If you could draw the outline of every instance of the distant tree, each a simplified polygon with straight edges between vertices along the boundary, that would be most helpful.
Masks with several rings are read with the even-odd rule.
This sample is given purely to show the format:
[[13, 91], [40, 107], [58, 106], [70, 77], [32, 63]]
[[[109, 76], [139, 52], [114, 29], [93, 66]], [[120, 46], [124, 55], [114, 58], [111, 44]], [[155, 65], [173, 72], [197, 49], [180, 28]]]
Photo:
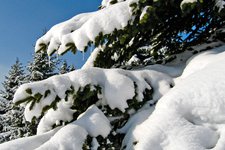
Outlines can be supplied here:
[[61, 68], [60, 66], [59, 72], [60, 74], [64, 74], [69, 72], [75, 70], [75, 67], [72, 65], [68, 65], [67, 61], [64, 60], [62, 63]]
[[23, 82], [24, 84], [25, 75], [25, 71], [24, 73], [23, 67], [18, 58], [17, 57], [16, 63], [13, 65], [12, 65], [10, 70], [9, 71], [8, 76], [5, 76], [5, 81], [2, 83], [4, 91], [3, 89], [1, 92], [1, 96], [7, 100], [9, 100], [9, 101], [13, 99], [13, 96], [15, 92], [19, 85], [20, 86]]
[[27, 68], [28, 72], [27, 79], [29, 82], [42, 80], [52, 76], [56, 74], [57, 74], [57, 65], [59, 65], [60, 61], [61, 60], [58, 60], [56, 56], [48, 57], [48, 55], [47, 54], [43, 52], [40, 52], [33, 55], [33, 60], [29, 62]]
[[4, 108], [5, 109], [1, 109], [0, 116], [0, 120], [1, 124], [0, 129], [0, 142], [4, 142], [7, 141], [21, 137], [28, 135], [31, 135], [29, 127], [30, 123], [25, 121], [23, 114], [24, 110], [24, 108], [19, 106], [14, 106], [12, 102], [14, 93], [21, 84], [26, 83], [25, 78], [25, 73], [23, 67], [18, 58], [17, 58], [15, 64], [11, 66], [11, 70], [10, 68], [8, 75], [5, 77], [5, 81], [1, 84], [3, 84], [3, 90], [1, 91], [1, 95], [0, 108]]

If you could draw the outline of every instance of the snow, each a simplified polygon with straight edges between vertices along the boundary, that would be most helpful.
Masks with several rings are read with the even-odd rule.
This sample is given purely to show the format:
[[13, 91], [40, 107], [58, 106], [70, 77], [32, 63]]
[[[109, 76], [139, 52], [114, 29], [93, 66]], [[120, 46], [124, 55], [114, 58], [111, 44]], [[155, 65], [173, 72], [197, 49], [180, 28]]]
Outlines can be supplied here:
[[[184, 70], [183, 74], [182, 74], [181, 78], [184, 78], [197, 71], [202, 69], [203, 68], [204, 68], [209, 64], [215, 61], [219, 61], [223, 59], [224, 59], [224, 55], [225, 55], [224, 53], [220, 53], [222, 51], [224, 51], [225, 47], [225, 46], [222, 46], [218, 48], [214, 48], [213, 51], [207, 51], [204, 53], [203, 54], [201, 53], [194, 57], [191, 57], [187, 62], [187, 66]], [[218, 54], [219, 52], [219, 55]]]
[[[139, 102], [143, 101], [143, 94], [146, 89], [151, 90], [152, 88], [156, 90], [153, 95], [153, 100], [157, 101], [160, 97], [170, 90], [170, 85], [173, 85], [173, 81], [172, 77], [166, 74], [157, 71], [151, 70], [128, 71], [120, 69], [110, 69], [90, 68], [87, 69], [75, 70], [75, 71], [65, 74], [52, 77], [48, 79], [38, 82], [25, 84], [20, 87], [15, 94], [13, 102], [17, 103], [25, 99], [30, 98], [34, 98], [26, 105], [25, 112], [25, 117], [27, 121], [31, 121], [33, 117], [39, 118], [43, 113], [45, 106], [49, 106], [56, 100], [57, 96], [60, 100], [57, 104], [57, 109], [55, 110], [52, 108], [45, 113], [38, 126], [38, 134], [48, 131], [53, 127], [51, 126], [59, 121], [57, 120], [62, 120], [64, 122], [68, 122], [72, 121], [74, 110], [69, 109], [73, 106], [73, 99], [68, 98], [68, 101], [65, 101], [67, 91], [71, 90], [71, 86], [73, 87], [76, 93], [81, 87], [81, 89], [88, 85], [97, 86], [97, 85], [102, 88], [101, 93], [99, 96], [101, 106], [108, 105], [112, 109], [117, 108], [123, 112], [128, 108], [127, 100], [132, 99], [135, 95], [136, 91], [136, 98]], [[45, 95], [47, 91], [50, 91], [48, 95], [40, 97], [39, 103], [36, 103], [30, 111], [30, 107], [35, 100], [35, 95], [39, 93], [42, 95]], [[30, 94], [26, 93], [28, 88], [33, 92]], [[138, 86], [135, 88], [134, 83]]]
[[133, 55], [127, 63], [125, 64], [130, 65], [140, 62], [139, 61], [141, 60], [136, 56], [138, 55], [134, 55], [134, 57]]
[[184, 0], [181, 2], [181, 6], [182, 5], [185, 3], [194, 3], [198, 1], [196, 0]]
[[[114, 0], [102, 0], [101, 5], [103, 8], [108, 7], [113, 4], [110, 3]], [[117, 2], [121, 2], [125, 0], [117, 0]]]
[[43, 117], [38, 125], [37, 129], [37, 133], [38, 135], [46, 132], [52, 129], [52, 125], [55, 124], [59, 124], [59, 120], [63, 121], [64, 122], [70, 122], [73, 118], [73, 114], [75, 111], [70, 109], [71, 105], [72, 107], [72, 102], [70, 98], [68, 101], [66, 101], [63, 99], [57, 104], [57, 108], [56, 110], [52, 109], [49, 110]]
[[96, 138], [93, 138], [92, 142], [92, 146], [91, 150], [97, 150], [100, 145], [99, 144]]
[[44, 134], [40, 135], [31, 136], [31, 137], [22, 138], [15, 140], [11, 141], [1, 144], [0, 145], [0, 149], [3, 150], [28, 150], [35, 149], [37, 148], [51, 138], [51, 136], [52, 136], [60, 129], [58, 128], [55, 129], [50, 131]]
[[222, 9], [224, 9], [225, 3], [225, 1], [223, 0], [215, 0], [215, 5], [218, 9], [219, 8], [218, 12], [221, 12]]
[[143, 8], [145, 9], [142, 10], [141, 16], [140, 14], [140, 19], [138, 20], [142, 20], [145, 15], [146, 15], [148, 10], [150, 7], [151, 6], [147, 6]]
[[111, 130], [111, 126], [109, 121], [105, 115], [104, 115], [102, 111], [101, 111], [94, 105], [90, 107], [89, 107], [85, 113], [81, 114], [78, 118], [74, 123], [85, 128], [90, 136], [95, 137], [99, 136], [100, 134], [103, 137], [107, 137], [107, 136]]
[[[127, 128], [131, 130], [127, 134], [125, 140], [126, 149], [147, 149], [150, 147], [155, 150], [177, 150], [175, 149], [193, 150], [210, 149], [221, 150], [225, 149], [224, 139], [225, 119], [224, 115], [225, 113], [225, 100], [225, 93], [224, 91], [225, 87], [224, 64], [225, 52], [218, 52], [225, 49], [223, 46], [219, 48], [216, 48], [212, 51], [204, 52], [190, 59], [186, 68], [190, 68], [189, 70], [195, 69], [195, 71], [184, 77], [182, 79], [178, 84], [159, 100], [154, 111], [145, 121], [138, 125], [128, 122], [128, 127], [131, 123], [134, 126]], [[200, 62], [205, 62], [206, 65], [202, 66], [197, 63]], [[133, 145], [134, 141], [138, 144]], [[194, 68], [199, 67], [199, 70]], [[146, 116], [145, 114], [140, 116]], [[138, 117], [134, 117], [135, 120]], [[140, 113], [145, 113], [144, 111]], [[129, 120], [132, 121], [133, 118]]]
[[[120, 133], [125, 135], [121, 147], [128, 150], [137, 149], [145, 150], [149, 149], [158, 150], [203, 150], [207, 149], [218, 150], [225, 150], [225, 144], [225, 47], [222, 41], [207, 43], [191, 47], [197, 52], [205, 50], [210, 46], [215, 48], [198, 54], [188, 58], [193, 55], [193, 51], [186, 51], [177, 55], [176, 59], [166, 65], [159, 65], [159, 64], [137, 68], [133, 70], [113, 69], [103, 69], [94, 67], [94, 61], [103, 47], [95, 48], [88, 60], [81, 69], [73, 71], [67, 74], [57, 75], [42, 81], [22, 85], [16, 92], [13, 102], [25, 104], [25, 116], [26, 120], [31, 122], [33, 118], [40, 118], [37, 130], [37, 135], [30, 137], [23, 138], [8, 142], [0, 145], [1, 150], [57, 149], [62, 150], [82, 149], [89, 135], [92, 138], [91, 147], [87, 147], [94, 150], [98, 149], [102, 143], [96, 138], [99, 136], [106, 139], [107, 144], [111, 143], [109, 134], [116, 135]], [[131, 3], [138, 3], [138, 0], [118, 0], [116, 4], [112, 4], [113, 0], [102, 0], [102, 6], [100, 10], [93, 12], [78, 15], [62, 23], [53, 26], [44, 36], [37, 40], [35, 47], [35, 51], [39, 51], [46, 46], [48, 55], [55, 53], [62, 54], [71, 49], [77, 49], [83, 52], [90, 42], [94, 42], [99, 33], [104, 35], [112, 33], [115, 29], [119, 30], [124, 28], [133, 18], [130, 6]], [[88, 87], [89, 92], [97, 92], [96, 98], [87, 100], [93, 103], [82, 111], [77, 118], [73, 116], [78, 110], [73, 108], [77, 96]], [[124, 114], [130, 117], [126, 124], [119, 129], [111, 123], [117, 119], [124, 119]], [[128, 100], [146, 103], [138, 110], [129, 108]], [[121, 111], [123, 115], [116, 116], [108, 115], [104, 109], [107, 105], [111, 111]], [[215, 5], [220, 13], [224, 8], [225, 2], [222, 0], [215, 0]], [[180, 7], [183, 8], [187, 4], [200, 2], [196, 0], [182, 0]], [[126, 64], [131, 65], [140, 61], [135, 54]], [[150, 6], [144, 7], [140, 16], [140, 21], [144, 18]], [[143, 96], [147, 90], [152, 92], [149, 99], [145, 100]], [[114, 61], [118, 59], [118, 54], [116, 53], [111, 57]], [[158, 50], [163, 53], [167, 47]], [[150, 46], [140, 47], [148, 49]], [[132, 38], [129, 44], [134, 43]], [[97, 98], [98, 101], [93, 104]], [[59, 126], [54, 129], [53, 126]]]
[[[87, 111], [80, 115], [77, 120], [61, 128], [57, 128], [51, 131], [38, 135], [30, 137], [24, 138], [19, 139], [5, 143], [0, 145], [0, 149], [3, 150], [28, 150], [35, 149], [39, 150], [48, 149], [70, 150], [77, 149], [82, 149], [83, 144], [86, 139], [87, 135], [92, 135], [90, 136], [96, 137], [100, 135], [104, 137], [106, 137], [109, 133], [111, 131], [111, 127], [109, 121], [99, 109], [94, 105], [91, 105], [87, 110]], [[97, 146], [97, 142], [95, 140], [92, 146], [96, 147]]]
[[86, 139], [87, 135], [89, 135], [93, 137], [96, 137], [100, 135], [104, 137], [108, 135], [111, 130], [110, 124], [108, 120], [100, 110], [94, 105], [88, 108], [87, 111], [80, 115], [77, 120], [69, 124], [62, 128], [49, 140], [38, 148], [38, 149], [42, 150], [43, 149], [58, 149], [62, 150], [64, 149], [69, 150], [78, 149], [82, 149], [83, 144]]
[[95, 48], [85, 63], [82, 67], [82, 69], [91, 68], [89, 67], [94, 67], [94, 61], [95, 61], [97, 56], [101, 50], [101, 48]]
[[36, 149], [37, 150], [49, 149], [54, 150], [69, 150], [78, 149], [82, 149], [82, 147], [87, 135], [88, 134], [86, 130], [80, 126], [72, 124], [70, 124], [64, 127], [60, 130], [48, 141]]

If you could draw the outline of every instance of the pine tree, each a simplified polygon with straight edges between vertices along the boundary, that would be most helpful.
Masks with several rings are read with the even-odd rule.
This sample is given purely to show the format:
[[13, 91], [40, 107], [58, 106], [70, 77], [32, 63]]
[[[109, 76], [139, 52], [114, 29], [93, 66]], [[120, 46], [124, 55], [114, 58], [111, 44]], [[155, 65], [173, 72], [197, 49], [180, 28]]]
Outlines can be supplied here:
[[1, 84], [3, 84], [4, 91], [1, 91], [1, 96], [7, 100], [9, 100], [9, 101], [13, 99], [13, 96], [17, 88], [23, 83], [24, 83], [25, 76], [23, 75], [25, 75], [22, 64], [20, 62], [18, 58], [17, 57], [16, 63], [13, 65], [12, 65], [10, 70], [8, 74], [9, 75], [5, 77], [5, 81]]
[[0, 128], [0, 142], [3, 142], [18, 138], [27, 135], [32, 135], [29, 133], [30, 131], [28, 126], [30, 125], [29, 123], [25, 121], [23, 114], [24, 110], [24, 108], [19, 106], [14, 106], [12, 102], [15, 92], [20, 85], [26, 82], [25, 79], [25, 73], [23, 69], [23, 67], [18, 58], [17, 57], [16, 64], [12, 65], [10, 70], [9, 71], [8, 76], [5, 77], [5, 81], [3, 82], [3, 86], [4, 90], [0, 92], [3, 99], [1, 100], [0, 107], [4, 107], [4, 109], [2, 109], [2, 113], [0, 114], [0, 118], [2, 126]]
[[[225, 23], [223, 15], [225, 9], [221, 6], [217, 6], [217, 0], [209, 1], [197, 1], [180, 0], [176, 1], [150, 0], [129, 0], [125, 1], [109, 0], [104, 1], [116, 7], [111, 7], [107, 5], [101, 5], [101, 10], [95, 13], [78, 15], [75, 23], [76, 17], [53, 28], [43, 37], [38, 40], [36, 44], [36, 50], [41, 52], [46, 49], [49, 56], [56, 51], [62, 55], [69, 50], [75, 53], [77, 49], [86, 51], [88, 47], [93, 45], [96, 47], [93, 58], [94, 66], [102, 68], [92, 68], [76, 71], [71, 74], [61, 75], [48, 79], [44, 82], [37, 82], [33, 84], [24, 85], [17, 94], [21, 94], [22, 98], [15, 101], [17, 105], [23, 103], [27, 103], [27, 107], [32, 115], [26, 116], [29, 121], [40, 119], [41, 126], [47, 126], [47, 129], [42, 127], [40, 132], [45, 132], [57, 127], [76, 121], [83, 117], [82, 113], [91, 109], [93, 105], [110, 121], [111, 131], [104, 139], [102, 136], [92, 137], [89, 133], [82, 148], [87, 149], [91, 147], [91, 141], [97, 140], [101, 149], [122, 149], [121, 145], [125, 135], [117, 131], [124, 126], [133, 114], [139, 111], [144, 106], [149, 107], [156, 104], [157, 100], [153, 100], [155, 88], [152, 84], [152, 79], [151, 72], [144, 70], [139, 70], [138, 73], [120, 69], [100, 69], [103, 68], [120, 67], [124, 65], [134, 56], [139, 59], [138, 65], [143, 65], [163, 63], [176, 59], [176, 55], [182, 52], [191, 46], [197, 45], [212, 40], [217, 40], [218, 36], [210, 38], [216, 30], [222, 28]], [[126, 109], [122, 109], [118, 107], [110, 107], [108, 101], [116, 101], [119, 96], [112, 100], [108, 97], [114, 89], [114, 94], [129, 89], [128, 96], [131, 92], [133, 97], [125, 98], [125, 102]], [[129, 18], [127, 22], [120, 18], [116, 12], [112, 11], [113, 8], [128, 9], [121, 12], [126, 13]], [[173, 82], [169, 80], [162, 82], [169, 88], [173, 88]], [[89, 23], [93, 21], [94, 31], [97, 31], [92, 34], [89, 24], [85, 24], [84, 20]], [[109, 29], [105, 29], [106, 19], [111, 19], [107, 23], [115, 23], [115, 27], [111, 24]], [[101, 21], [95, 20], [101, 12], [106, 14]], [[55, 115], [64, 112], [68, 113], [66, 117]], [[117, 85], [115, 77], [119, 77], [121, 83]], [[39, 71], [35, 74], [42, 76], [44, 75]], [[114, 13], [112, 18], [109, 18], [110, 13]], [[78, 121], [78, 126], [85, 128]], [[41, 111], [36, 114], [35, 109]], [[50, 117], [54, 114], [55, 120]], [[133, 142], [134, 147], [138, 142]], [[182, 37], [185, 32], [186, 38]], [[99, 76], [104, 78], [99, 80]], [[77, 76], [82, 77], [79, 80]], [[115, 90], [121, 86], [121, 89]], [[48, 105], [44, 102], [48, 101]], [[159, 78], [157, 82], [161, 81]]]
[[66, 61], [64, 60], [62, 63], [61, 68], [60, 66], [59, 72], [60, 74], [64, 74], [72, 71], [76, 69], [75, 68], [73, 65], [68, 65]]

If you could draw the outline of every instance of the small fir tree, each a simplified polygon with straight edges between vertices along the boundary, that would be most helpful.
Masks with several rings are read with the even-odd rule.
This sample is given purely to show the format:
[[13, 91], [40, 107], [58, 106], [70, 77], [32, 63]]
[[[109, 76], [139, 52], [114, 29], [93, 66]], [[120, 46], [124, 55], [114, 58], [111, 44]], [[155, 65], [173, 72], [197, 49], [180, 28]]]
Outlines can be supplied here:
[[46, 53], [42, 52], [40, 52], [33, 55], [33, 59], [30, 63], [29, 61], [27, 68], [28, 72], [27, 80], [30, 82], [42, 80], [52, 76], [56, 74], [57, 65], [60, 63], [60, 59], [59, 61], [56, 56], [49, 57]]
[[18, 58], [17, 57], [16, 64], [12, 65], [10, 70], [9, 71], [8, 76], [5, 77], [5, 81], [2, 83], [3, 85], [4, 90], [1, 91], [1, 95], [2, 99], [0, 105], [0, 107], [4, 107], [5, 108], [1, 110], [0, 119], [1, 123], [0, 132], [0, 142], [4, 142], [7, 141], [21, 137], [29, 135], [31, 135], [29, 127], [30, 123], [25, 121], [23, 114], [24, 110], [24, 108], [19, 106], [14, 106], [12, 102], [13, 96], [18, 87], [22, 84], [26, 82], [25, 79], [25, 73], [23, 67]]
[[15, 92], [19, 85], [20, 86], [23, 82], [24, 84], [25, 75], [25, 71], [24, 73], [23, 67], [18, 58], [17, 57], [16, 63], [13, 65], [12, 65], [10, 70], [9, 71], [8, 76], [5, 77], [5, 81], [2, 83], [4, 90], [1, 91], [1, 96], [7, 100], [9, 100], [9, 101], [13, 99], [13, 96]]
[[67, 61], [64, 60], [59, 70], [59, 71], [60, 74], [64, 74], [69, 72], [75, 70], [75, 67], [72, 65], [68, 65]]

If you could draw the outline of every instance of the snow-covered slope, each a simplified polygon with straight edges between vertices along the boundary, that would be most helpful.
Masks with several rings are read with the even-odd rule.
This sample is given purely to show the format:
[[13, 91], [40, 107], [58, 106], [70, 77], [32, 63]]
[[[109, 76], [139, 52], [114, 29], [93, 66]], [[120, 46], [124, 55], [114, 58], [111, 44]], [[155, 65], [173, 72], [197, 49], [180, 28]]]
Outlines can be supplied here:
[[[143, 70], [139, 70], [140, 76], [134, 71], [125, 71], [116, 69], [107, 74], [107, 70], [103, 70], [94, 68], [89, 69], [99, 73], [86, 74], [84, 78], [91, 82], [93, 78], [101, 72], [106, 76], [115, 75], [115, 80], [118, 73], [121, 75], [121, 80], [125, 79], [123, 75], [129, 76], [128, 88], [133, 86], [129, 82], [133, 80], [143, 82], [140, 77], [151, 77], [150, 84], [154, 90], [154, 94], [159, 95], [154, 98], [159, 100], [156, 107], [149, 107], [148, 103], [134, 115], [132, 115], [127, 123], [120, 129], [115, 132], [126, 134], [121, 147], [128, 150], [135, 149], [174, 150], [199, 150], [203, 149], [224, 150], [225, 148], [225, 59], [225, 45], [208, 51], [203, 52], [189, 59], [182, 75], [177, 77], [171, 73], [171, 69], [175, 69], [175, 66], [162, 68], [162, 66], [152, 67], [148, 67]], [[67, 125], [53, 130], [42, 134], [32, 137], [17, 140], [6, 143], [0, 145], [1, 150], [11, 149], [16, 150], [25, 148], [30, 149], [38, 148], [39, 149], [56, 149], [60, 148], [73, 149], [74, 147], [81, 149], [87, 135], [93, 137], [92, 143], [92, 147], [98, 147], [98, 142], [96, 138], [99, 135], [106, 137], [112, 129], [110, 120], [96, 105], [92, 105], [82, 114], [78, 118], [78, 119]], [[17, 93], [17, 97], [14, 101], [20, 100], [21, 97], [27, 96], [26, 94], [22, 94], [28, 85], [34, 92], [40, 92], [40, 86], [51, 87], [53, 79], [48, 80], [22, 86]], [[126, 108], [125, 102], [126, 98], [124, 96], [120, 101], [116, 101], [118, 105], [121, 101], [121, 107], [115, 106], [122, 110]], [[172, 89], [167, 87], [172, 81], [172, 76], [176, 78], [176, 84]], [[108, 87], [118, 84], [113, 78], [107, 78], [106, 81], [111, 83]], [[54, 87], [54, 91], [59, 90], [63, 85]], [[119, 98], [124, 94], [112, 93]], [[113, 101], [117, 99], [108, 100], [108, 106]], [[81, 85], [81, 80], [73, 80]], [[60, 79], [65, 76], [61, 76], [56, 77]], [[125, 81], [118, 85], [126, 84]], [[107, 98], [111, 95], [103, 95]], [[162, 78], [157, 76], [163, 74]], [[66, 109], [66, 102], [63, 107]], [[74, 73], [77, 74], [76, 72], [72, 72], [69, 76]], [[32, 143], [27, 146], [27, 142]], [[158, 72], [162, 69], [163, 73]], [[177, 70], [177, 75], [179, 74], [179, 70]], [[153, 75], [157, 71], [157, 75]], [[71, 143], [71, 140], [76, 141]], [[63, 93], [62, 90], [58, 92]], [[83, 72], [82, 70], [77, 72]], [[139, 85], [141, 88], [143, 85]], [[162, 90], [160, 96], [160, 90]]]

